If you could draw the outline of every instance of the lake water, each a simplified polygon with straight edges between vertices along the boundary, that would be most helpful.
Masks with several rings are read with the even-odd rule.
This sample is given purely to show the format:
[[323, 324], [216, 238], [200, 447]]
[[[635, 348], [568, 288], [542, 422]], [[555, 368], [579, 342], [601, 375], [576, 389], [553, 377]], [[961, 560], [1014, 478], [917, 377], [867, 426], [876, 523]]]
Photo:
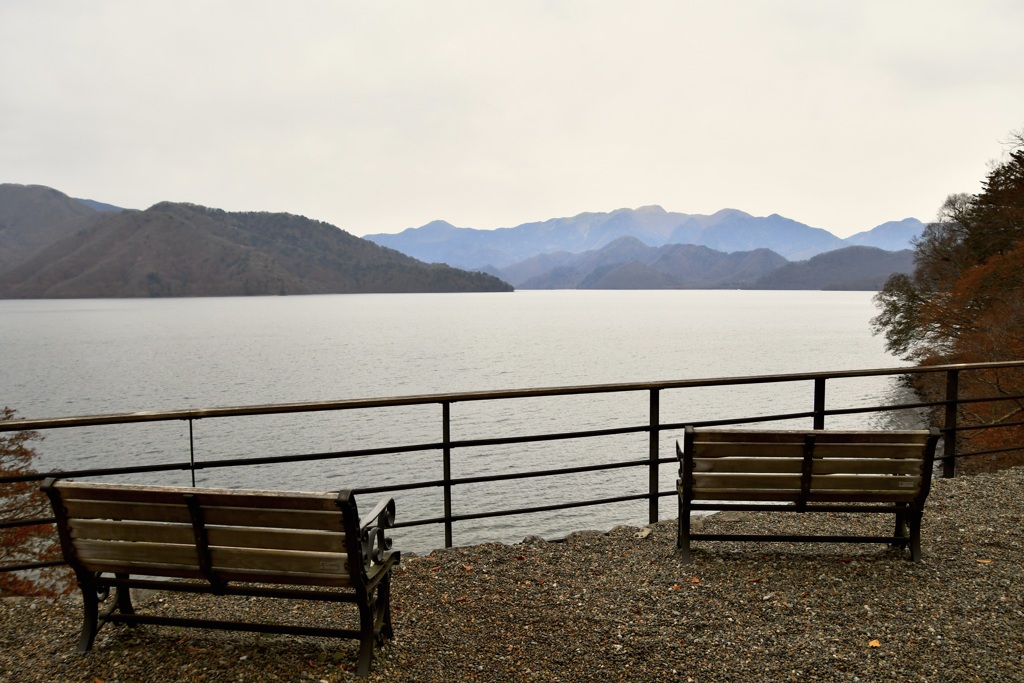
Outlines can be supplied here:
[[[364, 295], [246, 298], [0, 301], [1, 403], [17, 410], [19, 417], [33, 418], [571, 385], [651, 381], [901, 366], [870, 333], [869, 320], [876, 314], [870, 292], [762, 291], [572, 291], [472, 294]], [[196, 460], [329, 451], [440, 440], [440, 406], [431, 405], [366, 413], [312, 414], [196, 421]], [[645, 424], [648, 397], [641, 393], [452, 405], [453, 439]], [[38, 445], [40, 470], [188, 461], [188, 425], [182, 422], [51, 430]], [[441, 476], [438, 452], [383, 457], [364, 467], [364, 480], [352, 480], [343, 464], [302, 464], [206, 470], [197, 473], [198, 485], [321, 490], [435, 479]], [[455, 476], [564, 466], [646, 456], [646, 434], [455, 451]], [[594, 475], [533, 480], [513, 484], [458, 487], [455, 513], [468, 512], [644, 492], [647, 473], [640, 469]], [[661, 420], [671, 422], [810, 410], [812, 398], [809, 383], [663, 392]], [[646, 501], [455, 524], [455, 543], [517, 542], [529, 533], [555, 538], [578, 528], [605, 530], [618, 523], [644, 524]], [[904, 391], [892, 377], [829, 382], [829, 409], [898, 401]], [[440, 493], [432, 491], [396, 493], [400, 519], [441, 515]], [[444, 545], [439, 526], [396, 530], [397, 543], [416, 552]], [[121, 478], [139, 482], [187, 484], [187, 472]], [[830, 418], [828, 426], [878, 426], [878, 415]], [[673, 487], [675, 468], [666, 464], [661, 470], [662, 490]], [[662, 455], [671, 456], [676, 434], [663, 434]], [[675, 516], [674, 502], [662, 499], [661, 516]]]

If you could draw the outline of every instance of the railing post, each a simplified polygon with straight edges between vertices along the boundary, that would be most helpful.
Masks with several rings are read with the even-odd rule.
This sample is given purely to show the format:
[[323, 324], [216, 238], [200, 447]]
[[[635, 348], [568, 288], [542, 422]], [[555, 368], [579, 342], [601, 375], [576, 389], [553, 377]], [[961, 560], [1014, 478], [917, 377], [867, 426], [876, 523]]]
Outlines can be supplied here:
[[814, 383], [813, 430], [823, 430], [825, 427], [825, 414], [826, 378], [822, 377], [814, 378]]
[[193, 419], [188, 417], [189, 429], [190, 461], [190, 467], [192, 487], [196, 487], [195, 472], [194, 440], [193, 427]]
[[958, 414], [958, 384], [959, 370], [948, 370], [946, 378], [945, 415], [943, 429], [944, 436], [943, 449], [942, 474], [943, 478], [951, 478], [955, 477], [956, 434]]
[[660, 479], [659, 454], [660, 428], [660, 390], [655, 388], [650, 390], [649, 445], [649, 524], [655, 524], [658, 520], [658, 516]]
[[451, 458], [450, 401], [443, 401], [442, 408], [443, 474], [444, 520], [445, 548], [451, 548], [453, 544], [452, 531], [452, 498], [451, 475]]

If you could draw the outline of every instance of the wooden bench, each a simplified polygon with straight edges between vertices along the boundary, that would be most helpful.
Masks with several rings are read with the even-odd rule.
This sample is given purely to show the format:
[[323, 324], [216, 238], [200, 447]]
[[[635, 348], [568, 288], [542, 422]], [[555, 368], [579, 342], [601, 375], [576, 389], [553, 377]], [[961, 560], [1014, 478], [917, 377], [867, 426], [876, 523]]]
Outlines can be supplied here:
[[[89, 651], [99, 627], [107, 621], [349, 638], [359, 639], [358, 676], [369, 672], [376, 645], [393, 636], [390, 617], [390, 570], [400, 559], [384, 532], [394, 524], [394, 500], [383, 500], [360, 521], [355, 500], [348, 490], [337, 493], [308, 493], [83, 483], [50, 478], [41, 487], [52, 503], [65, 560], [74, 569], [84, 602], [84, 620], [78, 650]], [[352, 629], [136, 614], [130, 597], [132, 588], [207, 594], [354, 603], [358, 609], [360, 629]], [[107, 599], [112, 588], [116, 590], [109, 606], [99, 612], [100, 602]]]
[[[679, 509], [677, 545], [685, 562], [692, 561], [690, 541], [759, 541], [886, 542], [902, 548], [909, 546], [912, 560], [920, 561], [920, 529], [923, 507], [930, 487], [938, 430], [890, 431], [835, 431], [831, 430], [775, 431], [730, 430], [686, 427], [683, 448], [676, 444], [680, 470], [678, 483]], [[893, 536], [760, 535], [690, 533], [690, 512], [696, 510], [782, 511], [791, 512], [894, 513], [895, 529]]]

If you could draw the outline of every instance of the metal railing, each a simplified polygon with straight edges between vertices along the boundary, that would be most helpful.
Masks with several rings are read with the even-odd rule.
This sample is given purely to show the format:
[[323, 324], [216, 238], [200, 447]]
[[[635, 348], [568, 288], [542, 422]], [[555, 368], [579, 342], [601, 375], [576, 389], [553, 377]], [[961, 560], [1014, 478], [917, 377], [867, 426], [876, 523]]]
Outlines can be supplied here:
[[[959, 396], [960, 379], [964, 374], [1024, 368], [1024, 361], [805, 373], [525, 389], [235, 407], [20, 420], [0, 421], [0, 432], [71, 429], [100, 425], [118, 425], [147, 422], [188, 421], [190, 461], [57, 471], [0, 478], [0, 497], [6, 484], [39, 481], [48, 476], [83, 478], [115, 475], [190, 470], [194, 486], [196, 470], [288, 463], [371, 458], [392, 454], [434, 451], [440, 453], [443, 478], [355, 489], [355, 493], [386, 493], [433, 488], [442, 491], [443, 510], [437, 515], [395, 523], [396, 528], [429, 525], [443, 525], [445, 547], [453, 546], [453, 524], [470, 520], [529, 514], [647, 499], [648, 523], [657, 523], [660, 498], [677, 495], [674, 489], [659, 490], [661, 464], [675, 463], [674, 453], [664, 458], [659, 450], [661, 433], [693, 426], [715, 426], [809, 419], [814, 429], [825, 429], [826, 419], [834, 416], [924, 409], [940, 413], [944, 448], [940, 459], [943, 477], [954, 477], [956, 459], [1019, 449], [1014, 447], [958, 453], [958, 434], [967, 431], [1021, 426], [1022, 422], [959, 426], [958, 417], [966, 405], [1023, 400], [1024, 395]], [[196, 461], [193, 422], [233, 417], [333, 411], [370, 411], [389, 407], [428, 405], [441, 406], [441, 440], [326, 452]], [[641, 392], [647, 394], [647, 420], [641, 424], [615, 427], [467, 439], [452, 439], [452, 403], [512, 401], [529, 398], [607, 394], [634, 394]], [[647, 468], [647, 491], [541, 505], [457, 514], [453, 512], [453, 501], [459, 486], [623, 469]], [[453, 453], [461, 449], [647, 433], [647, 452], [613, 462], [464, 477], [452, 477]], [[813, 393], [812, 410], [707, 420], [662, 421], [661, 396], [668, 390], [785, 383], [811, 382]], [[913, 375], [944, 375], [945, 395], [940, 399], [904, 403], [826, 409], [827, 382], [841, 379]], [[0, 520], [0, 529], [52, 523], [52, 518]], [[0, 567], [0, 571], [15, 571], [50, 566], [51, 562]]]

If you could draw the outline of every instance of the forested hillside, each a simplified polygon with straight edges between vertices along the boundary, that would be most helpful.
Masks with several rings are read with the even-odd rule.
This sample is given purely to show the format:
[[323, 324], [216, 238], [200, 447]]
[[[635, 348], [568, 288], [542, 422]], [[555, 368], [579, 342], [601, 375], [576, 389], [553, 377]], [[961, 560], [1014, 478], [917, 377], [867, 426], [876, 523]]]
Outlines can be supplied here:
[[[916, 244], [914, 273], [893, 275], [875, 298], [882, 312], [873, 321], [877, 332], [883, 333], [890, 351], [923, 364], [980, 362], [1024, 359], [1024, 129], [1013, 136], [1012, 148], [990, 171], [979, 194], [951, 194], [941, 208], [937, 222], [928, 225]], [[1004, 395], [1009, 398], [996, 404], [979, 404], [960, 415], [963, 424], [1004, 423], [1006, 427], [975, 432], [965, 431], [958, 435], [972, 451], [1017, 448], [1013, 450], [965, 461], [966, 468], [1024, 462], [1024, 428], [1019, 424], [1024, 418], [1024, 402], [1014, 396], [1024, 395], [1024, 371], [1004, 370], [968, 374], [961, 382], [960, 395]], [[941, 388], [925, 385], [918, 388], [935, 401], [941, 399]]]
[[229, 212], [188, 204], [163, 202], [143, 211], [100, 212], [49, 188], [9, 187], [7, 200], [0, 207], [0, 239], [19, 254], [9, 267], [0, 268], [0, 298], [72, 298], [228, 296], [352, 293], [511, 291], [511, 286], [491, 275], [464, 271], [442, 264], [428, 264], [354, 236], [334, 226], [289, 213]]

